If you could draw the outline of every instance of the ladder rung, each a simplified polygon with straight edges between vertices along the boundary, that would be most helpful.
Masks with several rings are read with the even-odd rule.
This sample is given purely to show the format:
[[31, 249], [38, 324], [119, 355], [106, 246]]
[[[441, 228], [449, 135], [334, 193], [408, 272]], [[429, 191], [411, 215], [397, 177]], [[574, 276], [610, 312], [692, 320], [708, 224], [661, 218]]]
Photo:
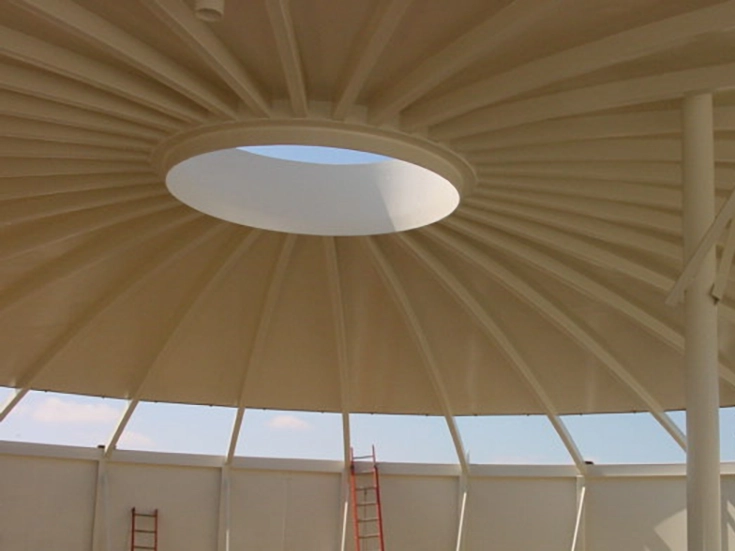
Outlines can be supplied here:
[[137, 517], [148, 517], [152, 518], [157, 516], [157, 514], [153, 513], [137, 513], [137, 512], [133, 514]]
[[365, 523], [374, 522], [378, 521], [380, 519], [377, 517], [369, 517], [371, 518], [358, 519], [358, 522], [361, 522]]
[[362, 487], [356, 487], [355, 489], [359, 491], [374, 490], [378, 489], [377, 488], [376, 486], [366, 486]]
[[156, 548], [152, 546], [148, 546], [136, 545], [132, 548], [135, 549], [144, 549], [155, 550]]
[[137, 529], [136, 527], [135, 532], [146, 533], [155, 533], [155, 530], [139, 529]]
[[360, 502], [355, 504], [359, 507], [362, 506], [370, 506], [377, 505], [377, 501], [371, 501], [369, 502]]
[[361, 539], [364, 539], [379, 538], [380, 536], [379, 532], [374, 534], [370, 534], [357, 536]]

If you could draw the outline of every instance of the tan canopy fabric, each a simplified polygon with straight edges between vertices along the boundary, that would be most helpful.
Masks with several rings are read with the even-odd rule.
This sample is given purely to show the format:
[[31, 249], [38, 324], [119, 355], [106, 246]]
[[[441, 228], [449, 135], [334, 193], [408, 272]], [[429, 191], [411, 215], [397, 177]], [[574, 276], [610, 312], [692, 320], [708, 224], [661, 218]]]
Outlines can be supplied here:
[[[302, 410], [443, 414], [571, 413], [676, 409], [684, 406], [682, 311], [663, 302], [681, 271], [680, 104], [684, 94], [715, 89], [717, 182], [720, 204], [729, 196], [735, 176], [735, 2], [672, 0], [387, 0], [382, 2], [226, 0], [223, 20], [210, 23], [197, 19], [190, 3], [174, 0], [13, 0], [0, 5], [0, 385], [149, 400]], [[167, 190], [158, 162], [162, 148], [204, 130], [267, 124], [303, 126], [304, 122], [416, 142], [466, 163], [473, 182], [450, 217], [408, 232], [356, 237], [297, 235], [255, 229], [214, 219], [178, 202]], [[735, 308], [731, 289], [720, 304], [722, 405], [735, 405]]]

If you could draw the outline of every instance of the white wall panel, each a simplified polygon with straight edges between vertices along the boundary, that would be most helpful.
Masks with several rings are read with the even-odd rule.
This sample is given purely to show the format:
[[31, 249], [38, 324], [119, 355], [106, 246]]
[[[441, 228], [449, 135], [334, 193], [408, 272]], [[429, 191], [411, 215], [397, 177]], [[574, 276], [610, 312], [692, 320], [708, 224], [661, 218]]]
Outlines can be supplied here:
[[457, 477], [403, 476], [381, 476], [381, 489], [382, 509], [384, 517], [384, 530], [387, 549], [419, 549], [425, 551], [436, 551], [453, 549], [456, 539], [459, 515], [459, 486]]
[[[0, 442], [0, 551], [91, 551], [99, 450]], [[231, 506], [231, 551], [339, 551], [341, 464], [334, 462], [238, 459], [230, 470]], [[106, 512], [108, 551], [128, 551], [130, 533], [130, 508], [159, 509], [161, 551], [217, 551], [221, 458], [126, 452], [107, 464]], [[576, 513], [576, 478], [567, 468], [507, 466], [495, 468], [477, 468], [470, 478], [465, 551], [569, 551]], [[595, 466], [587, 483], [585, 551], [684, 551], [686, 538], [684, 466]], [[459, 511], [459, 477], [456, 469], [433, 465], [382, 464], [381, 486], [387, 551], [454, 551]], [[735, 549], [735, 478], [732, 464], [723, 464], [723, 525], [724, 549]], [[347, 550], [353, 550], [352, 530], [349, 525]]]
[[587, 518], [586, 531], [588, 543], [593, 541], [595, 551], [617, 551], [624, 549], [654, 551], [686, 551], [686, 486], [683, 478], [662, 477], [658, 478], [635, 477], [628, 478], [594, 479], [588, 484], [587, 497]]
[[467, 508], [467, 551], [484, 551], [490, 549], [494, 551], [537, 550], [570, 550], [576, 511], [576, 483], [574, 478], [565, 479], [521, 478], [473, 478], [470, 482], [470, 490]]
[[91, 544], [97, 466], [95, 462], [70, 460], [35, 458], [7, 455], [0, 455], [0, 548], [4, 551], [77, 551], [89, 549]]
[[219, 470], [208, 468], [194, 468], [151, 465], [110, 463], [108, 467], [108, 518], [110, 551], [127, 551], [130, 546], [130, 523], [132, 506], [143, 512], [159, 509], [159, 536], [160, 550], [216, 551], [217, 537], [220, 479]]
[[338, 473], [308, 473], [249, 471], [231, 471], [231, 549], [239, 551], [277, 551], [291, 549], [302, 551], [324, 551], [337, 549], [339, 528], [340, 477]]

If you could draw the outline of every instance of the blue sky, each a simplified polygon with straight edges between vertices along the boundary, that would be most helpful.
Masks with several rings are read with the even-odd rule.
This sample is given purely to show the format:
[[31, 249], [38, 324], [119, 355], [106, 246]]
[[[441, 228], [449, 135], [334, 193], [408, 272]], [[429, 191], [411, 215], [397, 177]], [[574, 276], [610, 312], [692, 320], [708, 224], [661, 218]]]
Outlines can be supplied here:
[[366, 152], [346, 149], [317, 146], [287, 145], [268, 145], [266, 146], [251, 146], [239, 148], [248, 152], [270, 157], [295, 161], [320, 164], [364, 164], [384, 161], [389, 159], [388, 157]]
[[[0, 426], [0, 440], [93, 446], [106, 442], [125, 406], [125, 401], [31, 391]], [[225, 455], [235, 411], [231, 408], [151, 403], [140, 403], [120, 442], [120, 448]], [[238, 455], [268, 457], [298, 457], [322, 459], [342, 459], [341, 415], [320, 413], [247, 410], [237, 450]], [[598, 463], [661, 463], [683, 462], [684, 455], [650, 414], [564, 416], [564, 420], [585, 457]], [[472, 463], [547, 464], [570, 464], [571, 460], [545, 416], [505, 416], [501, 417], [458, 417], [457, 422]], [[351, 415], [351, 425], [356, 453], [368, 452], [372, 444], [376, 445], [380, 460], [393, 461], [453, 463], [456, 456], [443, 418], [422, 416]], [[726, 408], [721, 412], [723, 460], [735, 461], [735, 410]], [[14, 391], [0, 387], [0, 401], [4, 401]], [[683, 429], [685, 415], [675, 411], [674, 419]]]

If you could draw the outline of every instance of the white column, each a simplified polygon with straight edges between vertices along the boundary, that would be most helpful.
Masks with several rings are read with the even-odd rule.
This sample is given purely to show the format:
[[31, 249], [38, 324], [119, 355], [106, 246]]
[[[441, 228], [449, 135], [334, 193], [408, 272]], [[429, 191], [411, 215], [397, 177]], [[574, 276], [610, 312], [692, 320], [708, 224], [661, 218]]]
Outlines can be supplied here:
[[218, 517], [218, 534], [217, 551], [230, 551], [231, 509], [230, 472], [230, 465], [226, 463], [221, 467], [220, 495]]
[[[719, 412], [717, 313], [716, 303], [710, 293], [716, 278], [716, 251], [712, 248], [685, 294], [685, 360], [687, 404], [687, 477], [688, 551], [721, 551]], [[690, 257], [714, 220], [715, 214], [713, 111], [711, 92], [687, 96], [683, 102], [683, 227], [685, 259]]]
[[92, 551], [109, 551], [107, 516], [107, 462], [103, 453], [97, 464], [97, 477], [95, 494], [94, 515], [92, 533]]

